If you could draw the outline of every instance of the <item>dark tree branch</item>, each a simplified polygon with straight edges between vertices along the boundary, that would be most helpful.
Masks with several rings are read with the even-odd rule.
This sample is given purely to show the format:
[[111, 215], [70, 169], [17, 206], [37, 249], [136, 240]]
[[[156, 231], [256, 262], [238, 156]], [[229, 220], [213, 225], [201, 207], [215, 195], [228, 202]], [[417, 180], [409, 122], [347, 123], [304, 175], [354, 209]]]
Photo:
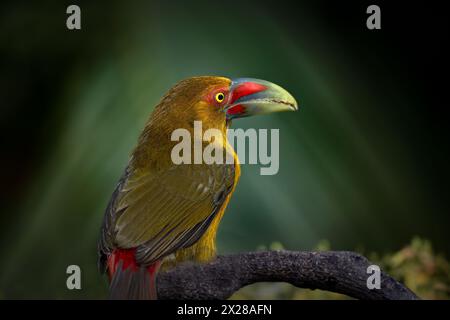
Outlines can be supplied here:
[[286, 282], [301, 288], [320, 289], [344, 294], [354, 298], [371, 300], [380, 299], [392, 299], [413, 300], [418, 298], [413, 292], [385, 273], [381, 272], [381, 288], [369, 290], [367, 286], [367, 279], [370, 275], [367, 271], [367, 267], [372, 264], [364, 256], [351, 252], [305, 252], [283, 251], [261, 251], [222, 256], [218, 256], [216, 260], [206, 264], [184, 264], [171, 270], [159, 274], [157, 283], [158, 289], [158, 298], [163, 299], [228, 299], [234, 292], [247, 285], [258, 282]]

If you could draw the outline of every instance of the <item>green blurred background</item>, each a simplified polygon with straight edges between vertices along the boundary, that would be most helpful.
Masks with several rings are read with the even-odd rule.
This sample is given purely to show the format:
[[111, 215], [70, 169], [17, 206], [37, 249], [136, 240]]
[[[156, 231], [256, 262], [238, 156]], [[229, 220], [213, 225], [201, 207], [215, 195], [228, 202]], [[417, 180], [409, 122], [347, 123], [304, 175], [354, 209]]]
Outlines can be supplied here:
[[[0, 298], [104, 298], [107, 290], [106, 279], [98, 274], [96, 267], [96, 243], [104, 209], [147, 117], [164, 92], [181, 79], [196, 75], [217, 75], [261, 78], [277, 83], [291, 92], [302, 106], [299, 112], [249, 118], [233, 122], [233, 127], [280, 128], [280, 172], [274, 176], [260, 176], [258, 166], [244, 164], [240, 182], [219, 230], [218, 245], [220, 253], [246, 251], [278, 241], [287, 249], [306, 250], [314, 248], [321, 239], [328, 239], [334, 249], [350, 250], [361, 248], [380, 253], [398, 250], [417, 235], [430, 239], [437, 250], [449, 256], [449, 166], [448, 119], [443, 112], [448, 105], [448, 79], [440, 79], [440, 75], [448, 77], [448, 20], [443, 9], [435, 4], [419, 8], [402, 1], [394, 5], [381, 2], [382, 30], [370, 31], [365, 27], [367, 1], [349, 3], [316, 1], [292, 3], [232, 0], [199, 2], [111, 1], [107, 2], [77, 1], [2, 2], [0, 25], [1, 71], [0, 79], [1, 131]], [[66, 30], [66, 7], [74, 2], [82, 8], [82, 31]], [[82, 291], [66, 290], [66, 266], [76, 264], [82, 267]]]

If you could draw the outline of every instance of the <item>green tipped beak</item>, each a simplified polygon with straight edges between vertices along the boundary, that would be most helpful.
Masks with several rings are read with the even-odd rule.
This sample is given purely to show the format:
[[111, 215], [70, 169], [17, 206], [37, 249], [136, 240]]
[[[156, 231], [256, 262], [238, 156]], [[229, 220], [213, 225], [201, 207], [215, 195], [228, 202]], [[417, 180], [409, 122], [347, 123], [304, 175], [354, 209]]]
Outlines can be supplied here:
[[245, 117], [254, 115], [285, 111], [294, 111], [298, 110], [298, 104], [291, 94], [281, 87], [273, 83], [263, 80], [247, 78], [240, 78], [232, 81], [230, 92], [231, 92], [227, 108], [226, 107], [227, 118], [231, 119]]

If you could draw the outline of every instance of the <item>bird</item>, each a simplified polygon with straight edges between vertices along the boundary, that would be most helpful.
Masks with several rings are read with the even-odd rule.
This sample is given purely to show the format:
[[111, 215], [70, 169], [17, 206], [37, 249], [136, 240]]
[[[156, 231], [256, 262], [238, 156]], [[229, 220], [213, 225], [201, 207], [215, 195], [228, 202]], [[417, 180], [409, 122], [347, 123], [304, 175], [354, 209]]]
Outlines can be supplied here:
[[[182, 80], [176, 84], [161, 98], [148, 119], [129, 158], [128, 163], [113, 193], [105, 211], [98, 241], [98, 265], [101, 273], [107, 273], [109, 278], [109, 299], [157, 299], [156, 277], [160, 268], [175, 266], [183, 262], [204, 263], [213, 260], [216, 255], [216, 236], [219, 225], [240, 177], [240, 165], [236, 152], [227, 140], [226, 132], [233, 120], [258, 114], [298, 110], [298, 104], [292, 95], [278, 85], [268, 81], [250, 78], [231, 79], [219, 76], [197, 76]], [[181, 128], [193, 134], [195, 121], [201, 121], [203, 130], [215, 129], [223, 133], [223, 139], [216, 142], [224, 153], [234, 159], [229, 163], [174, 164], [171, 157], [171, 151], [177, 142], [171, 139], [172, 131]], [[202, 146], [209, 141], [201, 141]]]

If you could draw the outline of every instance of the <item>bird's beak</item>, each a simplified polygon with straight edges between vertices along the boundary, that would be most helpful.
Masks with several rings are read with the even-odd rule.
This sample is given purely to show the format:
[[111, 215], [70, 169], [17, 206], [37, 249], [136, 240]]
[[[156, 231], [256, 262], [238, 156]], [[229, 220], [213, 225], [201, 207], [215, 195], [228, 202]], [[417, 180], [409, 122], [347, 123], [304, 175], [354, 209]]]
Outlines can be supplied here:
[[263, 80], [247, 78], [232, 79], [230, 90], [229, 100], [225, 109], [226, 113], [228, 119], [240, 118], [258, 114], [264, 114], [283, 111], [295, 111], [299, 109], [296, 101], [292, 95], [279, 86], [270, 82]]

